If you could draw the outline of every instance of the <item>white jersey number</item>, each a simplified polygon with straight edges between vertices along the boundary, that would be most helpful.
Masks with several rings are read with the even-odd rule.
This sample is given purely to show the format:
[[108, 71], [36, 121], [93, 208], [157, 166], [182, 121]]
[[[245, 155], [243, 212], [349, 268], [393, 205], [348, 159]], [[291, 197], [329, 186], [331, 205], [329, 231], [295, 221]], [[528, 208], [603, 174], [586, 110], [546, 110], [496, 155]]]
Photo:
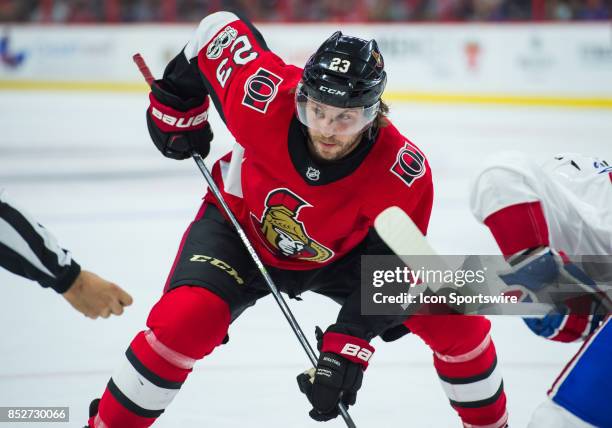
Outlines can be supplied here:
[[350, 61], [335, 57], [336, 58], [333, 58], [330, 64], [329, 69], [333, 71], [338, 71], [343, 73], [347, 72], [350, 66]]
[[[247, 36], [242, 34], [241, 36], [237, 37], [231, 46], [230, 51], [234, 53], [232, 60], [233, 60], [234, 64], [243, 65], [257, 58], [258, 54], [257, 52], [252, 50], [252, 46]], [[224, 88], [226, 83], [230, 76], [233, 70], [233, 68], [228, 58], [224, 58], [219, 64], [216, 70], [216, 77], [221, 87]]]

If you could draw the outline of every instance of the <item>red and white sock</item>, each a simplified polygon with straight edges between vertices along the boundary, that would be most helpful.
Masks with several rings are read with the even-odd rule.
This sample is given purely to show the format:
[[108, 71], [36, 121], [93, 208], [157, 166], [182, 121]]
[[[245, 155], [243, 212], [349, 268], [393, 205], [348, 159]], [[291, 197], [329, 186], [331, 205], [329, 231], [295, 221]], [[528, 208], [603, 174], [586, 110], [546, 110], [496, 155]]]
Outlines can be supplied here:
[[434, 364], [444, 390], [452, 406], [458, 414], [466, 428], [504, 428], [507, 423], [506, 399], [501, 372], [498, 366], [495, 348], [489, 333], [491, 324], [484, 316], [450, 315], [412, 316], [404, 323], [412, 332], [420, 336], [430, 347], [434, 353]]
[[99, 405], [98, 414], [90, 418], [88, 426], [99, 428], [142, 428], [150, 426], [164, 411], [178, 392], [197, 360], [207, 355], [224, 340], [229, 324], [230, 316], [227, 304], [215, 294], [203, 288], [183, 286], [164, 294], [158, 303], [153, 307], [147, 322], [149, 330], [138, 333], [131, 343], [125, 354], [125, 361], [115, 372], [108, 383]]

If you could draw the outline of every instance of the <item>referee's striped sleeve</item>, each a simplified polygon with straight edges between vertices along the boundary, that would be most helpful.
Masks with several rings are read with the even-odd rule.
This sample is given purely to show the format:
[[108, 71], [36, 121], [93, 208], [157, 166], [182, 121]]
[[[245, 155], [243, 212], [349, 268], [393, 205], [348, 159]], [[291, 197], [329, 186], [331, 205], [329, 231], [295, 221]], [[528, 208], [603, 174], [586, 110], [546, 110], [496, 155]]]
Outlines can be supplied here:
[[81, 271], [80, 266], [73, 260], [70, 252], [60, 247], [55, 238], [49, 231], [25, 213], [11, 205], [2, 189], [0, 189], [0, 266], [16, 274], [38, 282], [42, 287], [49, 287], [60, 293], [66, 292]]

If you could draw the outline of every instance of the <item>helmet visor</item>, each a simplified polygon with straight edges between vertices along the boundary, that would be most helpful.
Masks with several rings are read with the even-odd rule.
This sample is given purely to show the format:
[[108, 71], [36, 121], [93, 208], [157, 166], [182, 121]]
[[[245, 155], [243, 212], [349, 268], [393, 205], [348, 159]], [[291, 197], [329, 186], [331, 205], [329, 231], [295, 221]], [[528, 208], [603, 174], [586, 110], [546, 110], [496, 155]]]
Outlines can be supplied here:
[[367, 107], [355, 107], [347, 108], [337, 107], [322, 103], [308, 96], [303, 90], [302, 84], [299, 84], [296, 93], [296, 104], [297, 116], [301, 123], [313, 130], [326, 136], [334, 135], [338, 136], [358, 134], [371, 124], [376, 117], [379, 110], [379, 102]]

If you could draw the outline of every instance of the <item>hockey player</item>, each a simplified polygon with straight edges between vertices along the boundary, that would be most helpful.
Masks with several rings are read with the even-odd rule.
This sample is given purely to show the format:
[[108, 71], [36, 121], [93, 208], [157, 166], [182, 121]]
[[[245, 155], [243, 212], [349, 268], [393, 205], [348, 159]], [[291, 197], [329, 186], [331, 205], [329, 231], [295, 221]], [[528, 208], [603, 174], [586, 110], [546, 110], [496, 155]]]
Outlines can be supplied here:
[[[368, 41], [336, 33], [326, 40], [302, 69], [286, 64], [268, 48], [262, 36], [248, 21], [228, 12], [218, 12], [204, 18], [187, 46], [167, 65], [163, 78], [153, 83], [146, 119], [153, 142], [166, 157], [187, 159], [193, 149], [206, 156], [212, 136], [207, 119], [208, 95], [236, 141], [232, 151], [216, 162], [211, 172], [224, 197], [281, 290], [292, 297], [309, 290], [330, 297], [341, 305], [337, 320], [320, 335], [320, 359], [312, 383], [300, 376], [300, 385], [312, 405], [311, 416], [318, 421], [337, 417], [337, 401], [353, 404], [374, 350], [369, 341], [403, 324], [404, 318], [360, 315], [360, 255], [391, 253], [372, 228], [375, 217], [388, 206], [400, 205], [425, 234], [431, 212], [433, 193], [431, 170], [423, 153], [397, 130], [385, 116], [386, 108], [381, 100], [386, 81], [383, 58], [374, 40]], [[101, 399], [90, 406], [90, 427], [142, 427], [151, 426], [173, 399], [195, 364], [225, 341], [230, 323], [260, 298], [270, 294], [238, 236], [219, 209], [213, 195], [207, 194], [201, 209], [185, 233], [162, 296], [149, 315], [146, 331], [138, 333], [128, 348], [123, 366], [113, 374]], [[424, 340], [434, 352], [434, 362], [448, 397], [466, 426], [498, 428], [506, 425], [506, 399], [487, 320], [483, 317], [421, 316], [405, 320], [405, 326]]]
[[[576, 154], [561, 154], [540, 166], [524, 153], [507, 152], [492, 158], [478, 175], [472, 190], [471, 205], [474, 215], [489, 228], [502, 252], [511, 265], [511, 270], [500, 277], [509, 285], [524, 287], [526, 294], [536, 295], [540, 290], [560, 284], [577, 283], [592, 289], [589, 294], [566, 301], [566, 314], [552, 313], [540, 318], [526, 318], [525, 322], [534, 333], [552, 340], [566, 342], [585, 340], [584, 345], [566, 367], [548, 392], [549, 399], [539, 407], [532, 417], [530, 428], [563, 428], [612, 427], [612, 414], [609, 409], [612, 386], [609, 381], [612, 376], [612, 325], [609, 319], [600, 326], [607, 310], [602, 314], [601, 308], [608, 298], [605, 294], [612, 280], [612, 264], [609, 256], [612, 251], [612, 167], [605, 161]], [[598, 263], [572, 263], [566, 255], [600, 255]]]
[[41, 286], [51, 288], [61, 295], [77, 310], [93, 320], [99, 317], [108, 318], [110, 314], [121, 315], [124, 307], [132, 303], [132, 297], [119, 287], [91, 272], [82, 270], [69, 251], [60, 248], [55, 237], [45, 228], [22, 211], [18, 210], [8, 199], [4, 190], [0, 188], [0, 266], [16, 274], [38, 282]]

